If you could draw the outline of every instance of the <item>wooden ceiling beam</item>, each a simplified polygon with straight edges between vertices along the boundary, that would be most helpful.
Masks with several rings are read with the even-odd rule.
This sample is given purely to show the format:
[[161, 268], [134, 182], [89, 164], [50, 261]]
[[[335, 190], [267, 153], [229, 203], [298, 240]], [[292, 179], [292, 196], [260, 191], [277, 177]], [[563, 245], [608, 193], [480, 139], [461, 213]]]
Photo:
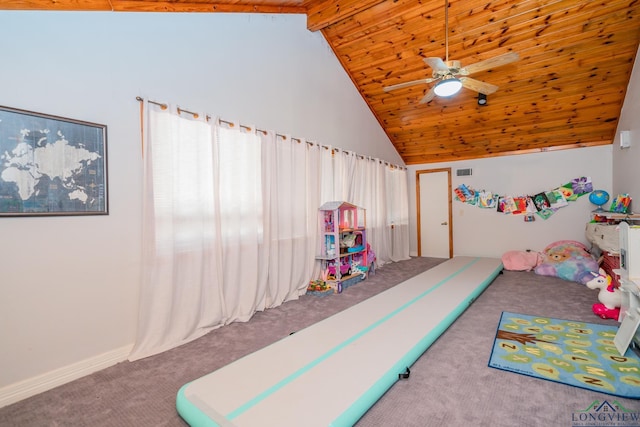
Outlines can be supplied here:
[[109, 0], [14, 0], [12, 1], [4, 1], [0, 2], [0, 10], [42, 10], [65, 11], [111, 11], [112, 9]]
[[295, 2], [282, 2], [278, 5], [274, 2], [264, 3], [254, 3], [240, 2], [230, 3], [192, 0], [188, 1], [162, 0], [14, 0], [10, 1], [0, 2], [0, 10], [44, 10], [67, 11], [104, 11], [127, 12], [196, 12], [207, 13], [218, 12], [241, 13], [255, 13], [306, 14], [307, 8]]
[[292, 5], [230, 3], [223, 3], [207, 1], [183, 1], [161, 0], [112, 0], [114, 11], [129, 12], [183, 12], [220, 13], [266, 13], [289, 14], [302, 14], [306, 13], [306, 8], [298, 5]]

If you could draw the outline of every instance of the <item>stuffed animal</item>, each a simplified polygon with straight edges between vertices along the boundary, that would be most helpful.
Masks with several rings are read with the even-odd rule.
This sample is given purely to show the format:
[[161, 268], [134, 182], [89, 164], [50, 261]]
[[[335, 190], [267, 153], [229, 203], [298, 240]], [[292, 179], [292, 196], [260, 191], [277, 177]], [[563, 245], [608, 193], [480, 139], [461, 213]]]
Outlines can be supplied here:
[[353, 260], [351, 263], [351, 272], [354, 274], [361, 274], [363, 280], [366, 279], [366, 275], [367, 269], [368, 268], [360, 266], [360, 262], [358, 261]]
[[598, 273], [590, 273], [595, 277], [586, 283], [586, 286], [591, 289], [600, 289], [598, 296], [600, 302], [593, 305], [592, 309], [594, 313], [604, 319], [610, 318], [611, 319], [618, 320], [620, 312], [620, 307], [622, 302], [621, 291], [612, 284], [612, 279], [601, 267]]
[[536, 266], [534, 270], [536, 274], [547, 276], [554, 276], [566, 280], [573, 281], [584, 284], [593, 279], [593, 273], [597, 274], [599, 268], [597, 261], [588, 251], [585, 245], [579, 242], [570, 240], [565, 240], [552, 243], [545, 248], [542, 253], [543, 257], [543, 261]]

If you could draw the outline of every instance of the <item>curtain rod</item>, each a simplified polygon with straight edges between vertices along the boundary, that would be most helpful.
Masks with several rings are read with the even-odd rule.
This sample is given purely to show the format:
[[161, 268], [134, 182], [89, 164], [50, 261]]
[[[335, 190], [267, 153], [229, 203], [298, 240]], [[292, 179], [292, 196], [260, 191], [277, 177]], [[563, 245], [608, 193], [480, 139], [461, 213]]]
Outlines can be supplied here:
[[[200, 117], [199, 113], [191, 111], [178, 107], [177, 109], [178, 114], [185, 113], [192, 115], [196, 119]], [[160, 106], [162, 110], [166, 110], [169, 106], [167, 104], [154, 101], [148, 100], [149, 103]], [[223, 123], [231, 127], [235, 126], [234, 122], [229, 121], [219, 118], [218, 120]], [[239, 127], [249, 131], [253, 129], [249, 126], [239, 124]], [[264, 134], [264, 135], [268, 134], [266, 130], [256, 128], [255, 130]], [[276, 136], [285, 139], [287, 138], [286, 135], [276, 133]], [[303, 141], [298, 138], [291, 137], [292, 140], [299, 143]], [[140, 102], [144, 101], [144, 99], [137, 95], [136, 99]], [[212, 117], [207, 115], [205, 120], [209, 121]], [[314, 143], [310, 141], [306, 142], [311, 145], [314, 145]], [[323, 148], [327, 149], [330, 147], [322, 146]]]
[[[187, 110], [177, 107], [178, 114], [185, 113], [192, 115], [196, 119], [200, 117], [199, 113]], [[158, 102], [156, 101], [149, 100], [146, 102], [159, 106], [162, 110], [166, 110], [169, 106], [165, 103]], [[403, 169], [407, 169], [382, 160], [378, 161], [392, 168]], [[219, 118], [219, 121], [231, 127], [235, 126], [234, 122], [229, 121]], [[328, 150], [330, 147], [315, 143], [311, 141], [305, 141], [309, 145], [317, 145], [320, 147]], [[341, 151], [347, 155], [349, 151], [332, 147], [332, 151], [337, 152]], [[238, 124], [240, 128], [250, 131], [253, 129], [249, 126]], [[356, 154], [356, 157], [363, 159], [369, 158], [369, 160], [376, 160], [366, 156]], [[276, 133], [275, 135], [286, 140], [288, 136]], [[299, 143], [303, 141], [299, 138], [290, 137], [292, 140]], [[264, 130], [256, 128], [255, 130], [266, 135], [268, 132]], [[136, 100], [140, 102], [145, 100], [141, 97], [136, 95]], [[205, 120], [209, 121], [212, 117], [207, 115]]]

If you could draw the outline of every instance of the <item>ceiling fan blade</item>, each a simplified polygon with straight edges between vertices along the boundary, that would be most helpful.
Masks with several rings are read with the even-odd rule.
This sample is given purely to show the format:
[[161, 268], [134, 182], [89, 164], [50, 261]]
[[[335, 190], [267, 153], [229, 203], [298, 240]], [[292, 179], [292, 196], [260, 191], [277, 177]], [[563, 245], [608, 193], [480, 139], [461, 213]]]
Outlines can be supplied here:
[[473, 91], [487, 95], [493, 94], [495, 92], [500, 88], [495, 85], [477, 80], [467, 77], [461, 77], [459, 79], [464, 87]]
[[476, 73], [482, 71], [501, 66], [517, 61], [519, 59], [519, 55], [513, 51], [508, 53], [504, 54], [475, 63], [461, 68], [460, 73], [462, 75], [468, 75]]
[[389, 86], [383, 88], [384, 91], [387, 92], [398, 89], [409, 87], [414, 85], [423, 84], [427, 84], [432, 82], [436, 79], [430, 78], [426, 78], [428, 79], [422, 79], [398, 84]]
[[449, 69], [445, 63], [441, 58], [435, 57], [429, 57], [423, 59], [425, 63], [431, 67], [434, 71], [448, 72], [450, 70]]
[[430, 102], [435, 96], [435, 94], [434, 87], [432, 87], [419, 102], [419, 103], [424, 104]]

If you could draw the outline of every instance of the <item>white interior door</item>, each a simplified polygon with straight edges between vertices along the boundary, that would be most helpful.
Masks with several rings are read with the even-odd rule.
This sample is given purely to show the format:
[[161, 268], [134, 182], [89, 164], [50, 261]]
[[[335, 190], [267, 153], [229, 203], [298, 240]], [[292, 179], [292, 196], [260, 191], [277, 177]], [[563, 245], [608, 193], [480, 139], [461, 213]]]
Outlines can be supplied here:
[[419, 218], [419, 255], [425, 257], [450, 258], [452, 254], [451, 243], [452, 239], [451, 208], [450, 169], [439, 169], [430, 171], [417, 171], [418, 176]]

